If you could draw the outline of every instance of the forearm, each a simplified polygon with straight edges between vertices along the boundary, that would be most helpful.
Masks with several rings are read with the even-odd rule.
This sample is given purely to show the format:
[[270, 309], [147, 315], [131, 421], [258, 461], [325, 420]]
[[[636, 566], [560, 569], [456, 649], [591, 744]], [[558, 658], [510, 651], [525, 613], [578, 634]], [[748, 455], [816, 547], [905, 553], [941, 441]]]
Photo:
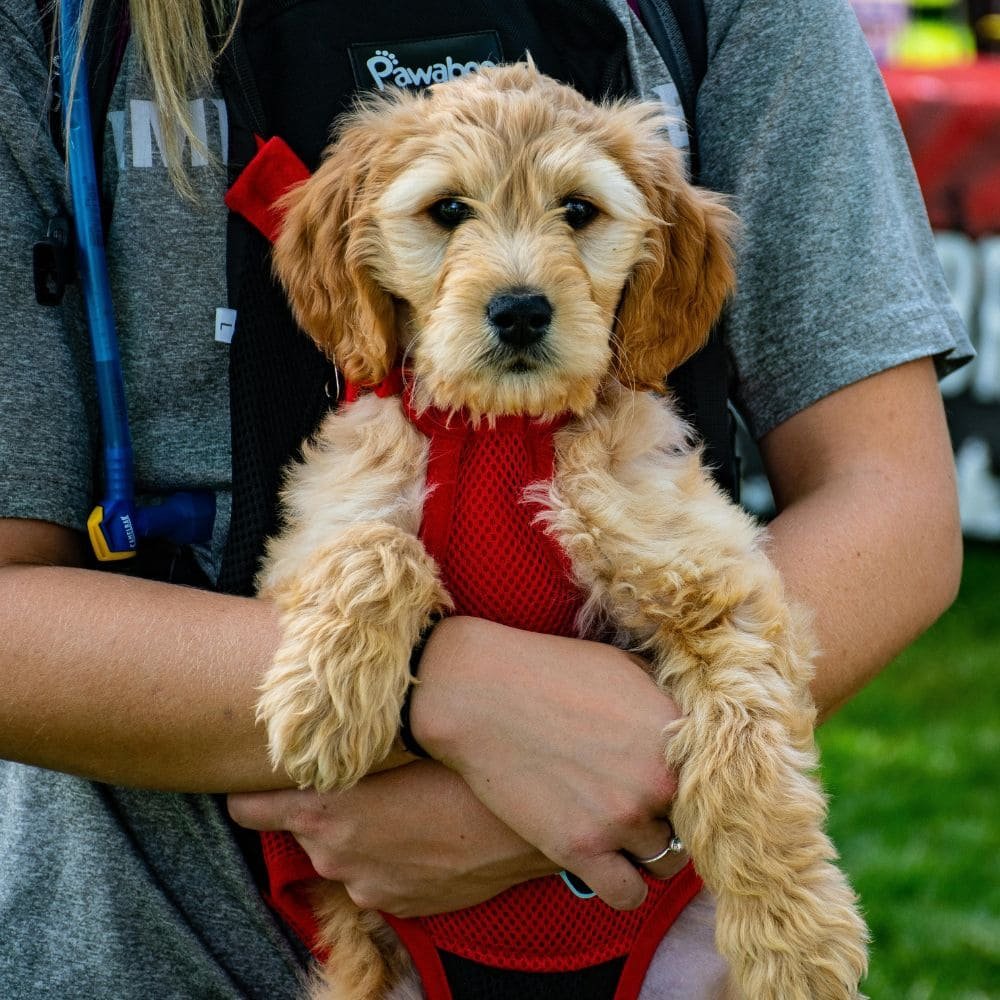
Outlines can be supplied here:
[[907, 519], [869, 508], [858, 500], [861, 484], [846, 480], [823, 495], [789, 509], [773, 524], [768, 552], [784, 578], [789, 595], [812, 610], [814, 632], [821, 650], [812, 687], [821, 718], [828, 716], [867, 684], [895, 655], [921, 634], [953, 598], [953, 567], [960, 556], [949, 544], [933, 541], [935, 552], [923, 554], [911, 564], [898, 558], [914, 541]]
[[932, 366], [924, 360], [893, 369], [834, 394], [775, 430], [763, 443], [762, 450], [773, 479], [780, 512], [770, 526], [769, 554], [782, 574], [789, 595], [812, 611], [813, 629], [821, 651], [812, 688], [822, 719], [843, 704], [946, 609], [955, 597], [961, 571], [961, 538], [950, 446]]
[[271, 606], [263, 602], [65, 566], [9, 565], [0, 569], [0, 652], [4, 681], [0, 705], [0, 756], [110, 782], [168, 790], [211, 791], [279, 787], [290, 783], [269, 766], [263, 730], [254, 723], [255, 689], [278, 643], [277, 615]]

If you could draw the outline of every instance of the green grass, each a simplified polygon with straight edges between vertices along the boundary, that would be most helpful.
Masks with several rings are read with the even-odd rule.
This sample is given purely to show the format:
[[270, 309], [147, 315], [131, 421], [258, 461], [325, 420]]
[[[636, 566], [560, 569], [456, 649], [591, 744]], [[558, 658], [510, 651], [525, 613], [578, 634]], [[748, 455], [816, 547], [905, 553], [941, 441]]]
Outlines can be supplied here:
[[863, 904], [873, 936], [867, 991], [872, 1000], [983, 1000], [1000, 998], [1000, 810], [997, 797], [1000, 771], [1000, 547], [974, 546], [968, 548], [961, 592], [955, 605], [940, 621], [820, 731], [824, 783], [831, 796], [830, 830]]

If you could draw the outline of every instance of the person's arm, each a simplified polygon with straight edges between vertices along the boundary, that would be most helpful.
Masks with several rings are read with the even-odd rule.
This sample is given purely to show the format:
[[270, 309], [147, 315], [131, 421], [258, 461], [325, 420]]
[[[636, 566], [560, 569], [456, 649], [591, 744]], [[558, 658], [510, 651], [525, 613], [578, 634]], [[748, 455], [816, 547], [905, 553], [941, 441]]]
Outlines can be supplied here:
[[288, 786], [288, 779], [271, 771], [262, 732], [254, 723], [255, 688], [277, 644], [277, 620], [269, 604], [81, 568], [85, 541], [73, 530], [42, 521], [0, 519], [0, 662], [4, 686], [0, 698], [0, 757], [85, 776], [106, 782], [167, 790], [217, 791]]
[[[813, 611], [815, 633], [822, 651], [812, 689], [822, 717], [844, 702], [937, 617], [955, 598], [961, 567], [961, 544], [951, 449], [932, 363], [926, 359], [894, 368], [840, 390], [780, 425], [763, 442], [764, 457], [775, 485], [780, 513], [771, 526], [769, 552], [784, 578], [788, 595]], [[454, 641], [443, 628], [427, 647], [434, 656], [414, 697], [411, 719], [414, 733], [431, 754], [459, 772], [486, 806], [529, 841], [579, 874], [582, 868], [613, 879], [618, 870], [609, 868], [614, 842], [601, 836], [599, 817], [617, 816], [606, 828], [619, 838], [629, 827], [624, 813], [615, 810], [644, 800], [623, 781], [610, 800], [588, 798], [596, 790], [580, 767], [624, 775], [629, 753], [645, 760], [656, 742], [645, 742], [653, 728], [647, 712], [622, 694], [631, 685], [626, 672], [616, 675], [615, 697], [595, 706], [590, 691], [595, 674], [584, 660], [572, 667], [579, 687], [562, 702], [544, 696], [557, 660], [532, 663], [512, 655], [499, 676], [492, 672], [484, 652]], [[645, 776], [648, 810], [670, 795], [669, 779], [651, 768]], [[601, 753], [592, 756], [585, 742], [587, 730], [602, 737]], [[649, 695], [648, 710], [658, 710], [657, 695]], [[537, 701], [522, 694], [527, 688], [540, 693]], [[617, 733], [617, 747], [605, 738]], [[594, 671], [608, 668], [594, 661]]]
[[[119, 784], [189, 792], [276, 789], [290, 784], [268, 764], [263, 730], [253, 722], [257, 687], [278, 643], [277, 617], [267, 603], [82, 569], [84, 542], [76, 532], [42, 521], [0, 519], [0, 757]], [[454, 657], [484, 662], [493, 677], [521, 673], [520, 699], [536, 706], [532, 745], [541, 749], [556, 714], [581, 715], [553, 756], [572, 759], [577, 777], [564, 794], [581, 794], [580, 813], [564, 825], [554, 799], [548, 796], [540, 825], [554, 825], [553, 837], [605, 848], [604, 868], [618, 869], [618, 878], [596, 877], [607, 897], [620, 905], [636, 905], [645, 893], [640, 880], [616, 850], [626, 844], [643, 857], [661, 850], [669, 828], [660, 818], [673, 791], [659, 757], [659, 731], [673, 716], [672, 704], [624, 654], [598, 644], [536, 636], [468, 618], [441, 625], [424, 664], [447, 688]], [[438, 764], [402, 772], [390, 782], [375, 782], [342, 800], [348, 805], [330, 818], [337, 830], [317, 839], [314, 831], [333, 799], [293, 793], [271, 799], [267, 807], [277, 824], [318, 842], [317, 857], [323, 872], [339, 871], [351, 860], [353, 880], [369, 898], [381, 889], [372, 886], [376, 866], [384, 879], [404, 846], [411, 852], [410, 883], [396, 888], [424, 911], [484, 898], [553, 865], [476, 801], [466, 786]], [[594, 731], [603, 706], [615, 697], [632, 717], [624, 734], [611, 724]], [[503, 743], [508, 725], [499, 706], [483, 748]], [[399, 810], [398, 782], [411, 778], [420, 808]], [[385, 819], [382, 854], [371, 850], [370, 833], [377, 815]], [[585, 700], [576, 691], [581, 667], [591, 678]], [[321, 853], [326, 842], [344, 845], [335, 856]], [[454, 834], [455, 849], [445, 858], [440, 846]], [[411, 758], [397, 752], [386, 764], [402, 764]], [[437, 823], [436, 838], [426, 838], [427, 822]], [[534, 681], [544, 673], [550, 678], [543, 690]], [[544, 750], [534, 763], [547, 773]]]
[[893, 368], [835, 392], [778, 426], [761, 440], [761, 451], [780, 511], [770, 526], [769, 555], [782, 573], [788, 594], [814, 612], [814, 629], [822, 653], [812, 687], [821, 718], [829, 715], [865, 685], [893, 657], [935, 621], [954, 599], [961, 578], [962, 546], [952, 451], [933, 363], [926, 358]]
[[[455, 909], [485, 899], [526, 878], [565, 867], [581, 877], [610, 904], [626, 909], [640, 904], [647, 891], [634, 865], [620, 851], [647, 858], [662, 852], [673, 833], [666, 819], [676, 784], [663, 762], [663, 730], [680, 713], [629, 655], [601, 643], [530, 633], [476, 618], [447, 618], [435, 628], [424, 652], [413, 704], [423, 736], [423, 713], [436, 714], [441, 729], [456, 732], [454, 743], [437, 740], [426, 748], [452, 769], [431, 762], [367, 778], [346, 794], [284, 792], [230, 796], [230, 811], [237, 822], [255, 829], [288, 829], [305, 847], [320, 874], [343, 882], [356, 902], [403, 915]], [[655, 866], [654, 873], [663, 878], [677, 871], [684, 859], [670, 858]], [[462, 762], [450, 755], [461, 746]]]

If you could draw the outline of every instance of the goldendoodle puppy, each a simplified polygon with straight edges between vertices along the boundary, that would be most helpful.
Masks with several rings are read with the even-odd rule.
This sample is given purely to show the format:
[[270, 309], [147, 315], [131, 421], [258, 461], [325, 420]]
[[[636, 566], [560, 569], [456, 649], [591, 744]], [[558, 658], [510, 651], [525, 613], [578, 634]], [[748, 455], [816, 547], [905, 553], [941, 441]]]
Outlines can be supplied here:
[[[536, 464], [514, 498], [539, 545], [558, 547], [564, 582], [580, 597], [569, 618], [576, 635], [607, 637], [641, 655], [684, 714], [664, 739], [665, 764], [680, 776], [670, 820], [717, 901], [717, 946], [732, 968], [733, 992], [750, 1000], [821, 1000], [856, 997], [866, 965], [866, 932], [823, 826], [826, 805], [816, 781], [809, 635], [763, 551], [760, 530], [712, 484], [686, 426], [661, 392], [665, 375], [701, 346], [733, 285], [732, 214], [719, 198], [691, 186], [664, 132], [661, 107], [633, 102], [596, 105], [525, 64], [486, 70], [416, 96], [400, 93], [373, 99], [347, 118], [318, 173], [288, 195], [274, 262], [299, 322], [354, 384], [373, 386], [401, 364], [403, 393], [366, 394], [330, 415], [286, 479], [284, 531], [270, 543], [259, 590], [279, 607], [285, 636], [259, 702], [274, 760], [302, 787], [343, 789], [383, 761], [397, 736], [412, 648], [432, 616], [479, 599], [458, 561], [429, 543], [426, 507], [456, 470], [432, 473], [441, 451], [426, 425], [459, 426], [470, 448], [493, 435], [539, 433], [547, 463]], [[378, 1000], [412, 977], [404, 951], [378, 915], [357, 911], [340, 887], [327, 883], [314, 894], [328, 960], [316, 996]], [[590, 920], [604, 904], [573, 901], [574, 920]], [[506, 623], [546, 629], [531, 618]]]

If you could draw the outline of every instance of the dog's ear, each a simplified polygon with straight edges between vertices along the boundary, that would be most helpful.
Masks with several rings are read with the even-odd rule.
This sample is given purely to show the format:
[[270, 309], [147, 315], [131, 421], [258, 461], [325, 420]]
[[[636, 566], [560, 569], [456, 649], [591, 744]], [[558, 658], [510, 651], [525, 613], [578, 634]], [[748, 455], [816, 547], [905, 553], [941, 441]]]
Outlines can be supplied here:
[[312, 177], [285, 195], [279, 207], [286, 214], [272, 253], [275, 271], [286, 290], [296, 321], [341, 369], [349, 380], [363, 385], [380, 381], [395, 361], [397, 352], [396, 311], [393, 299], [373, 279], [370, 264], [380, 253], [379, 235], [373, 220], [367, 184], [380, 138], [375, 130], [361, 122], [348, 126]]
[[643, 176], [633, 176], [656, 220], [647, 235], [644, 253], [626, 284], [617, 317], [616, 375], [622, 383], [638, 390], [663, 390], [665, 376], [705, 344], [712, 326], [735, 284], [732, 242], [737, 218], [718, 196], [685, 183], [677, 170], [666, 167], [660, 171], [642, 171]]

